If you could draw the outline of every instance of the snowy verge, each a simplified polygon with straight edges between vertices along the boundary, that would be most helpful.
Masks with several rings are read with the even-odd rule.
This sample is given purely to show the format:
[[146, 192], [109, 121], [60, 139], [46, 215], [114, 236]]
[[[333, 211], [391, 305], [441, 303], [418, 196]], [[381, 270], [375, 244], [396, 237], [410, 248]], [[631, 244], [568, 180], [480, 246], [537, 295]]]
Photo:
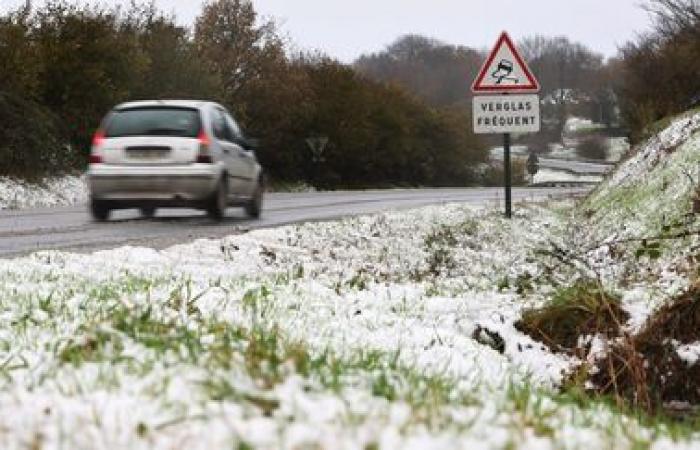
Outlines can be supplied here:
[[700, 139], [696, 134], [700, 127], [700, 114], [694, 114], [676, 119], [664, 130], [640, 146], [632, 157], [626, 161], [593, 192], [584, 205], [588, 212], [591, 233], [595, 239], [631, 237], [658, 234], [666, 227], [681, 222], [686, 222], [692, 210], [692, 200], [700, 178]]
[[647, 430], [633, 420], [600, 406], [585, 408], [556, 401], [552, 389], [577, 361], [551, 352], [515, 330], [513, 323], [527, 304], [545, 301], [549, 287], [530, 282], [543, 274], [532, 253], [564, 230], [566, 212], [535, 207], [520, 208], [513, 222], [503, 219], [500, 213], [461, 205], [451, 205], [264, 230], [218, 240], [201, 240], [160, 251], [128, 247], [89, 254], [42, 252], [16, 260], [0, 260], [0, 428], [4, 448], [25, 448], [37, 442], [47, 448], [434, 448], [633, 448], [638, 441], [664, 443], [665, 433]]
[[68, 175], [60, 177], [46, 179], [38, 183], [31, 183], [7, 177], [0, 177], [0, 209], [8, 210], [58, 206], [69, 206], [87, 203], [88, 191], [85, 176]]

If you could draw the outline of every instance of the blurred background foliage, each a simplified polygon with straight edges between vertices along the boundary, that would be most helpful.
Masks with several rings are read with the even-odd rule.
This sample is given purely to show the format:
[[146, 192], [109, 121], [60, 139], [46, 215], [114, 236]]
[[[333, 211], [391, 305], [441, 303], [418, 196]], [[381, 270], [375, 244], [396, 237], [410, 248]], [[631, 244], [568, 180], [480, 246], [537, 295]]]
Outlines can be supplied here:
[[[57, 0], [49, 0], [38, 7], [27, 6], [0, 15], [0, 175], [30, 178], [85, 169], [91, 137], [104, 114], [119, 102], [142, 99], [192, 98], [216, 100], [229, 108], [251, 136], [262, 141], [258, 154], [270, 178], [282, 182], [305, 182], [324, 188], [402, 186], [460, 186], [495, 183], [498, 178], [489, 167], [488, 149], [499, 141], [472, 134], [469, 86], [485, 56], [482, 52], [416, 35], [403, 36], [378, 53], [364, 55], [350, 65], [313, 51], [298, 52], [272, 19], [260, 17], [249, 0], [209, 0], [191, 27], [185, 27], [151, 3], [134, 1], [124, 8]], [[646, 5], [655, 18], [655, 30], [622, 47], [619, 57], [605, 61], [602, 56], [564, 37], [532, 36], [518, 44], [542, 84], [543, 134], [519, 137], [520, 143], [537, 148], [560, 140], [566, 118], [575, 114], [638, 138], [653, 121], [700, 103], [700, 35], [696, 2], [689, 0], [649, 0]], [[321, 161], [315, 161], [305, 139], [323, 135], [330, 139]]]

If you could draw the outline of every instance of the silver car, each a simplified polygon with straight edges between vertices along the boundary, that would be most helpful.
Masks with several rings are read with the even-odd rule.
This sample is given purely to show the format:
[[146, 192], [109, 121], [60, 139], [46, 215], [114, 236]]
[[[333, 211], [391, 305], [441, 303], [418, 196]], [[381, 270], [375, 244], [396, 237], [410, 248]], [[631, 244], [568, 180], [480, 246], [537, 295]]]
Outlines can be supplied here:
[[227, 206], [243, 206], [249, 216], [257, 218], [261, 214], [264, 185], [262, 171], [254, 152], [254, 142], [247, 140], [236, 122], [225, 108], [216, 103], [200, 101], [142, 101], [122, 104], [114, 108], [103, 121], [93, 140], [88, 174], [91, 212], [96, 221], [105, 221], [114, 209], [138, 208], [145, 217], [152, 217], [158, 207], [185, 207], [205, 210], [213, 219], [223, 219]]

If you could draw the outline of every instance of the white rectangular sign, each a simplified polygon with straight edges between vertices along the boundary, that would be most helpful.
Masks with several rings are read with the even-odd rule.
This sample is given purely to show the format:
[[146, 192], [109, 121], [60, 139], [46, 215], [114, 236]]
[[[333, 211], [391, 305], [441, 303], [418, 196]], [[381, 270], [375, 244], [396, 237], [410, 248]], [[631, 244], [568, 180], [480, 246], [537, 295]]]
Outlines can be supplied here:
[[530, 95], [509, 95], [475, 96], [473, 102], [473, 113], [474, 133], [479, 134], [529, 133], [540, 132], [540, 104], [538, 94]]

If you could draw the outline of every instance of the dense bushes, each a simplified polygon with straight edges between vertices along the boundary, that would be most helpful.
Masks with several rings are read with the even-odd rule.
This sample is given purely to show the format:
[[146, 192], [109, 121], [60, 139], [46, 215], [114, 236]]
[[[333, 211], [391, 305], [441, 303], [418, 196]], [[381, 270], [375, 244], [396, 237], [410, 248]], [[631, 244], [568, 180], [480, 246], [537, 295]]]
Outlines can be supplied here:
[[[10, 137], [3, 141], [0, 175], [37, 176], [62, 169], [83, 169], [92, 133], [106, 111], [121, 101], [149, 98], [200, 98], [217, 100], [230, 108], [251, 134], [263, 142], [258, 154], [271, 177], [286, 181], [309, 180], [325, 187], [392, 185], [463, 185], [476, 182], [473, 167], [485, 160], [485, 153], [469, 128], [470, 119], [463, 110], [448, 110], [430, 106], [399, 88], [361, 76], [352, 68], [320, 55], [291, 55], [273, 21], [260, 19], [249, 0], [214, 0], [206, 3], [192, 31], [181, 26], [150, 4], [133, 3], [126, 9], [79, 5], [53, 0], [36, 10], [21, 9], [0, 17], [0, 99], [8, 105], [3, 108], [0, 132]], [[312, 136], [328, 136], [329, 144], [323, 159], [314, 163], [305, 139]]]
[[576, 152], [582, 159], [606, 160], [609, 152], [609, 143], [605, 136], [595, 134], [583, 138], [576, 148]]
[[21, 9], [0, 18], [0, 58], [6, 63], [0, 66], [0, 94], [14, 107], [1, 113], [16, 118], [2, 124], [3, 131], [13, 138], [2, 142], [6, 158], [0, 166], [0, 175], [36, 177], [55, 172], [84, 168], [92, 134], [104, 114], [116, 104], [129, 99], [175, 95], [215, 95], [214, 83], [209, 89], [199, 89], [209, 79], [201, 64], [188, 51], [189, 41], [187, 30], [181, 29], [151, 6], [133, 5], [127, 12], [96, 6], [80, 6], [61, 1], [49, 1], [39, 10]]
[[[470, 119], [459, 110], [435, 109], [427, 106], [401, 89], [370, 81], [359, 75], [351, 68], [329, 61], [320, 61], [306, 66], [314, 102], [307, 128], [330, 137], [319, 174], [319, 183], [325, 186], [361, 187], [371, 185], [461, 185], [475, 181], [473, 167], [485, 158], [485, 152], [479, 150], [479, 145], [469, 130]], [[307, 157], [307, 161], [313, 166], [313, 161]]]
[[52, 113], [45, 108], [29, 100], [7, 93], [0, 93], [0, 173], [9, 174], [30, 179], [41, 173], [49, 173], [57, 169], [73, 165], [76, 161], [70, 161], [71, 152], [63, 148], [61, 136], [58, 130], [57, 123]]

